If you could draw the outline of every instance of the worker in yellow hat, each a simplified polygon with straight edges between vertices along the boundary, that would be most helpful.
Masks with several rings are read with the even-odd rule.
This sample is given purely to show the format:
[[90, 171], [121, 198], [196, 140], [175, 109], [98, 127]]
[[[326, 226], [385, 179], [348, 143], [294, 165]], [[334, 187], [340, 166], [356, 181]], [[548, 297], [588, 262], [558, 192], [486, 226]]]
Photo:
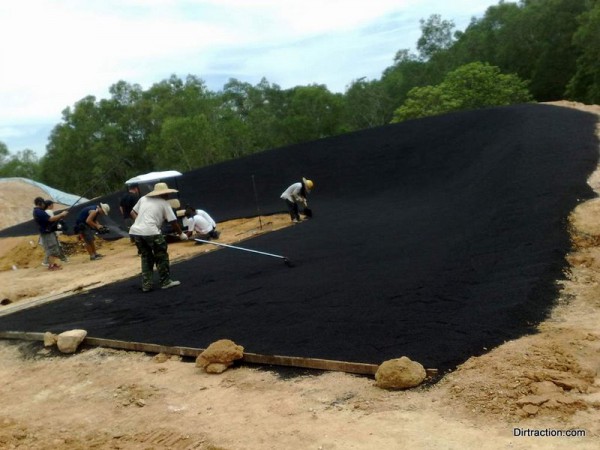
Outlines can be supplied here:
[[313, 188], [314, 184], [312, 180], [303, 177], [301, 182], [297, 182], [289, 186], [280, 196], [285, 202], [288, 208], [291, 219], [294, 223], [300, 222], [299, 208], [302, 207], [303, 214], [307, 217], [312, 217], [312, 210], [308, 208], [308, 204], [307, 197]]

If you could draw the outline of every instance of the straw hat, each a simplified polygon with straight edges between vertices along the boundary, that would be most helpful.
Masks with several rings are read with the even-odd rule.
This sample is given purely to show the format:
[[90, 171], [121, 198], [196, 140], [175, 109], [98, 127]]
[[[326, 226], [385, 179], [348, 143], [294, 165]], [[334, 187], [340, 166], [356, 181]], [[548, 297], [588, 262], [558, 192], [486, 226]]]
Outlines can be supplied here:
[[147, 196], [149, 197], [153, 197], [160, 196], [172, 193], [177, 193], [178, 191], [179, 190], [169, 188], [167, 184], [163, 182], [159, 183], [155, 183], [154, 190], [148, 193]]
[[102, 210], [104, 214], [104, 215], [108, 216], [108, 215], [110, 211], [110, 206], [108, 204], [104, 203], [100, 203], [100, 207]]

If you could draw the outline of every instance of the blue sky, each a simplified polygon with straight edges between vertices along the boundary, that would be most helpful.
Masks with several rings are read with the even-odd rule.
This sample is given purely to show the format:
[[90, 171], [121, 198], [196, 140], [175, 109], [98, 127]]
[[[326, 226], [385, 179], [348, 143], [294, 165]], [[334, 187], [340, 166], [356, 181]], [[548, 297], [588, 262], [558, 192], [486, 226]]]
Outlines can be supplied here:
[[43, 156], [51, 129], [60, 122], [62, 111], [87, 95], [94, 95], [98, 99], [109, 97], [108, 88], [120, 80], [139, 84], [145, 89], [173, 74], [183, 78], [190, 73], [204, 80], [211, 91], [219, 91], [231, 77], [254, 85], [264, 77], [284, 89], [299, 85], [324, 84], [333, 92], [343, 92], [353, 80], [363, 77], [370, 79], [379, 78], [383, 70], [391, 65], [396, 51], [406, 48], [413, 50], [420, 35], [419, 20], [436, 13], [456, 24], [456, 29], [464, 30], [472, 17], [482, 17], [488, 7], [499, 2], [487, 0], [222, 0], [5, 0], [0, 3], [0, 140], [5, 143], [12, 154], [28, 148]]

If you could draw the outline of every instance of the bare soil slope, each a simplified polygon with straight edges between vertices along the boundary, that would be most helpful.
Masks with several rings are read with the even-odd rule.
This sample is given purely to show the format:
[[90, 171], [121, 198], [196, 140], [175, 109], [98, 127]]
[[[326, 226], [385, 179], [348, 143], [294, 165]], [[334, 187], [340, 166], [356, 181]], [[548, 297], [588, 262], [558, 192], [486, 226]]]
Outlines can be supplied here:
[[0, 204], [3, 205], [3, 210], [0, 216], [0, 230], [23, 222], [32, 218], [32, 214], [33, 202], [34, 198], [40, 196], [46, 199], [47, 195], [45, 191], [31, 184], [21, 181], [5, 181], [0, 184]]
[[[598, 448], [600, 444], [600, 315], [600, 198], [581, 204], [571, 215], [573, 250], [568, 259], [571, 266], [559, 303], [535, 334], [503, 344], [480, 357], [474, 357], [434, 385], [400, 392], [377, 389], [372, 378], [336, 373], [321, 374], [277, 372], [249, 366], [236, 367], [220, 375], [208, 375], [179, 358], [95, 348], [88, 348], [67, 357], [36, 343], [0, 341], [0, 403], [0, 448], [45, 449], [147, 449], [151, 448], [244, 449], [288, 449], [487, 448]], [[92, 264], [80, 250], [74, 252], [66, 271], [49, 272], [40, 266], [41, 255], [33, 237], [0, 240], [0, 288], [5, 303], [0, 312], [75, 290], [137, 274], [135, 249], [127, 242], [116, 241], [102, 246], [107, 258]], [[221, 223], [224, 242], [238, 242], [247, 233], [256, 233], [257, 223]], [[204, 246], [175, 245], [169, 250], [174, 259], [187, 257], [192, 252], [205, 251]], [[585, 437], [533, 436], [537, 433], [554, 434], [572, 429], [585, 430]], [[287, 217], [269, 218], [271, 228], [287, 225]], [[600, 170], [589, 179], [593, 189], [600, 193]]]

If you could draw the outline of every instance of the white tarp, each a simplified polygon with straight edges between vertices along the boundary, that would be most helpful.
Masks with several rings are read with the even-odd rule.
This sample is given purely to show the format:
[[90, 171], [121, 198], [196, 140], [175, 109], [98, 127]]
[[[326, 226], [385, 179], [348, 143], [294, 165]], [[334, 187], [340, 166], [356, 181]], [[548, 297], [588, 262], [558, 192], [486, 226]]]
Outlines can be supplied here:
[[9, 178], [0, 178], [0, 182], [19, 181], [31, 184], [45, 191], [48, 195], [50, 199], [57, 203], [70, 206], [76, 204], [84, 203], [89, 200], [74, 194], [69, 194], [30, 179], [19, 177], [11, 177]]
[[125, 184], [128, 185], [136, 183], [147, 183], [152, 181], [156, 181], [174, 177], [181, 176], [182, 173], [172, 170], [168, 170], [170, 171], [153, 172], [136, 176], [126, 181]]

